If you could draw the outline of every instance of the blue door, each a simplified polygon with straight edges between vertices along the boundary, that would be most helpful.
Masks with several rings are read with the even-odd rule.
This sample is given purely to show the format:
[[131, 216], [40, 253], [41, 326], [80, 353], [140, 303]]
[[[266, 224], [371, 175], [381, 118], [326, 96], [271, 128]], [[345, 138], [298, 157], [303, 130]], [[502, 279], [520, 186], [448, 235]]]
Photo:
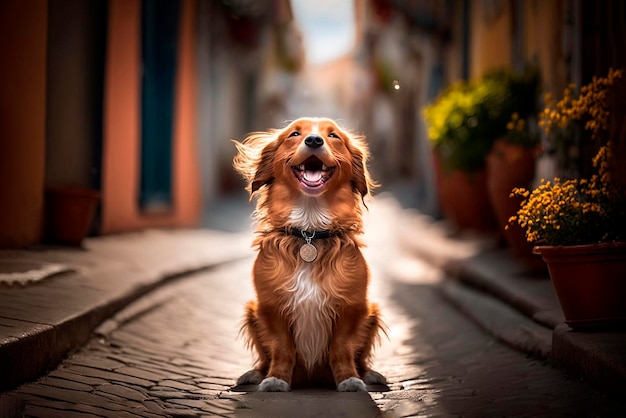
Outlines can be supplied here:
[[141, 98], [141, 166], [139, 203], [144, 212], [168, 212], [172, 206], [172, 171], [174, 110], [180, 4], [179, 0], [142, 0], [141, 48], [142, 67]]

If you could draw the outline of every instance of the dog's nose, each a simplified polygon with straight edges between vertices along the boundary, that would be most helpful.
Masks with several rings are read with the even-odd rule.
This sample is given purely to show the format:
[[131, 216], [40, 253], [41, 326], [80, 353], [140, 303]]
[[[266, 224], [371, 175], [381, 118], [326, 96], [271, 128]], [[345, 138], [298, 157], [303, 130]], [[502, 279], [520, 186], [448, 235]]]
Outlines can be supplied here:
[[306, 137], [304, 142], [306, 146], [307, 146], [314, 149], [321, 147], [324, 143], [323, 138], [317, 135], [308, 135], [310, 136]]

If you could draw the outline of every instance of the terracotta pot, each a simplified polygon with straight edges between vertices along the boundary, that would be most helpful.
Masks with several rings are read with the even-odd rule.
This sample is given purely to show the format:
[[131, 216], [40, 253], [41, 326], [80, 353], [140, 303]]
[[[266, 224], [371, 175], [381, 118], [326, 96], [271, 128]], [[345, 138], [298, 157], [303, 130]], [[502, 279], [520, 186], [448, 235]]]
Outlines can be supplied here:
[[494, 231], [496, 227], [495, 218], [488, 195], [486, 181], [486, 169], [471, 173], [459, 170], [445, 171], [437, 154], [433, 152], [435, 173], [439, 204], [444, 216], [460, 229], [473, 230], [483, 232]]
[[547, 265], [553, 285], [568, 325], [573, 328], [602, 328], [616, 326], [626, 326], [626, 242], [573, 246], [538, 246], [534, 249], [542, 256]]
[[491, 203], [495, 213], [498, 227], [515, 258], [532, 271], [545, 271], [545, 264], [539, 255], [532, 253], [533, 245], [527, 241], [523, 230], [518, 224], [514, 223], [505, 228], [509, 224], [508, 220], [517, 213], [523, 200], [519, 197], [510, 197], [512, 189], [518, 187], [529, 188], [534, 178], [535, 172], [536, 149], [511, 144], [500, 138], [495, 142], [491, 151], [487, 157], [487, 187]]
[[97, 191], [91, 189], [68, 187], [68, 188], [49, 189], [46, 194], [47, 199], [46, 203], [47, 207], [47, 230], [48, 238], [54, 242], [71, 245], [80, 246], [83, 240], [87, 235], [92, 224], [96, 208], [99, 201], [99, 195]]

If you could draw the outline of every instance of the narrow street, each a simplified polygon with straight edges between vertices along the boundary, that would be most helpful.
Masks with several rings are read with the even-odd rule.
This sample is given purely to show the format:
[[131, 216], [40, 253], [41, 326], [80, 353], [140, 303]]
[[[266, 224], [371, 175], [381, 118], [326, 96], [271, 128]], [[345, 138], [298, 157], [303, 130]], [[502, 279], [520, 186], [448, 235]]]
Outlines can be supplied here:
[[[626, 163], [626, 17], [626, 1], [414, 0], [0, 0], [2, 78], [0, 82], [0, 368], [0, 417], [359, 417], [626, 417], [626, 289]], [[255, 385], [236, 386], [237, 379], [255, 363], [240, 333], [246, 302], [254, 297], [251, 274], [254, 259], [250, 191], [263, 193], [281, 182], [280, 166], [304, 195], [289, 213], [288, 198], [299, 196], [280, 184], [266, 200], [286, 223], [270, 223], [305, 239], [304, 243], [349, 231], [355, 225], [349, 186], [363, 197], [379, 183], [366, 214], [363, 252], [371, 273], [369, 299], [378, 303], [387, 331], [373, 355], [373, 369], [386, 377], [387, 383], [354, 394], [319, 388], [296, 389], [288, 393], [258, 392]], [[308, 282], [305, 267], [284, 288], [293, 290], [292, 315], [314, 311], [316, 301], [335, 300]], [[310, 322], [297, 320], [293, 333], [312, 354], [324, 353], [323, 332], [301, 332]], [[317, 264], [338, 272], [361, 271], [361, 261], [346, 244], [347, 263], [328, 263], [323, 249]], [[332, 306], [317, 317], [341, 331], [336, 311]], [[302, 243], [301, 259], [314, 261], [318, 250]], [[328, 286], [362, 299], [363, 288]], [[559, 265], [568, 289], [560, 291]], [[336, 350], [339, 365], [349, 350]], [[295, 238], [276, 244], [291, 249]], [[309, 117], [329, 120], [291, 123]], [[321, 196], [333, 189], [337, 200]]]
[[443, 279], [440, 272], [397, 247], [394, 240], [395, 222], [394, 209], [384, 202], [373, 206], [368, 215], [366, 255], [370, 261], [372, 272], [371, 298], [380, 303], [389, 331], [376, 353], [374, 368], [387, 377], [391, 391], [349, 394], [323, 390], [306, 390], [287, 393], [259, 393], [231, 391], [237, 377], [252, 366], [252, 358], [238, 334], [243, 305], [253, 294], [249, 274], [253, 257], [178, 278], [132, 304], [114, 318], [101, 325], [96, 336], [85, 346], [40, 380], [20, 387], [11, 400], [17, 405], [23, 401], [25, 417], [67, 417], [100, 416], [108, 417], [213, 416], [269, 417], [282, 416], [448, 416], [609, 417], [626, 415], [626, 406], [579, 380], [497, 342], [444, 301], [438, 292], [437, 285]]

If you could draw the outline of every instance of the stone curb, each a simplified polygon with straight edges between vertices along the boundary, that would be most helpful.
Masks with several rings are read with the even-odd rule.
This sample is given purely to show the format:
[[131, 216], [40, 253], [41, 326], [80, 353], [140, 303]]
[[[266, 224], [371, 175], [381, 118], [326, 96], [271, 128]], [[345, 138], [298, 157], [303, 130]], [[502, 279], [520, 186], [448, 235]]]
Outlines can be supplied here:
[[553, 335], [553, 361], [555, 365], [573, 371], [579, 375], [588, 378], [612, 393], [622, 396], [626, 393], [626, 340], [624, 332], [575, 332], [564, 323], [555, 328]]
[[496, 249], [493, 241], [488, 238], [476, 236], [452, 236], [445, 222], [432, 220], [412, 210], [404, 210], [404, 223], [420, 229], [423, 233], [420, 239], [414, 239], [414, 233], [401, 235], [402, 245], [427, 262], [443, 270], [449, 278], [442, 282], [440, 290], [442, 297], [496, 338], [516, 349], [550, 361], [556, 366], [589, 380], [611, 392], [621, 394], [626, 393], [626, 332], [622, 330], [610, 332], [580, 332], [571, 330], [565, 323], [561, 308], [549, 278], [544, 275], [526, 271], [518, 265], [506, 249]]
[[551, 330], [539, 324], [497, 299], [465, 286], [454, 280], [445, 280], [441, 287], [441, 292], [446, 299], [485, 330], [507, 344], [521, 351], [529, 353], [538, 358], [550, 358], [552, 349], [552, 334]]
[[[7, 327], [0, 336], [0, 391], [12, 390], [20, 384], [37, 378], [55, 366], [71, 351], [85, 344], [99, 325], [133, 302], [175, 278], [249, 256], [249, 237], [239, 235], [197, 230], [149, 231], [145, 232], [88, 239], [85, 252], [54, 250], [38, 253], [25, 251], [13, 253], [18, 258], [42, 258], [76, 266], [73, 272], [64, 273], [23, 288], [0, 288], [0, 313], [3, 323], [15, 324], [14, 328]], [[19, 312], [10, 306], [18, 304], [25, 306]], [[55, 314], [46, 320], [47, 312]], [[80, 292], [87, 294], [82, 301]]]

